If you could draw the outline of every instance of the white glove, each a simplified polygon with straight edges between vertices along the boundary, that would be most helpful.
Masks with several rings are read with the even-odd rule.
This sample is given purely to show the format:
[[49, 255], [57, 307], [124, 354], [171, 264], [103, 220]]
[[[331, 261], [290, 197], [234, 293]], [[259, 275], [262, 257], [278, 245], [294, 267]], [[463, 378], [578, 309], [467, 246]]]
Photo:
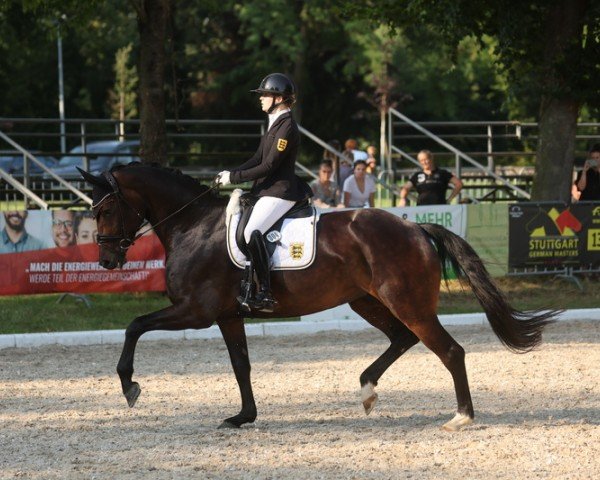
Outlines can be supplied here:
[[217, 183], [221, 185], [222, 186], [226, 186], [230, 184], [231, 184], [230, 177], [230, 171], [223, 171], [218, 174], [216, 179]]

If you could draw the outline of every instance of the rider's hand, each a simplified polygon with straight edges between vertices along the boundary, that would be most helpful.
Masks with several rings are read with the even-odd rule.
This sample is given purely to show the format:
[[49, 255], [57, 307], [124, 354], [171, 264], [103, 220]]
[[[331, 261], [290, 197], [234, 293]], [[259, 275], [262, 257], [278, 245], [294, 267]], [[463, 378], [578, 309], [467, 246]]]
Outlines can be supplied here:
[[231, 184], [230, 177], [230, 171], [223, 171], [218, 174], [216, 178], [216, 182], [222, 186], [226, 186], [230, 184]]

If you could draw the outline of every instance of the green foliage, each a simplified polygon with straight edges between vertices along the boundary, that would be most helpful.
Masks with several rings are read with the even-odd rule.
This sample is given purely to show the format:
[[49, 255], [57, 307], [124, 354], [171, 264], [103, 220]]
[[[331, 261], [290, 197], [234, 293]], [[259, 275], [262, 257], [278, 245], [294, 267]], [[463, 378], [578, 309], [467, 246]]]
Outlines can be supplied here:
[[136, 89], [138, 82], [137, 67], [129, 65], [132, 48], [132, 44], [130, 44], [118, 50], [115, 56], [115, 63], [114, 67], [115, 77], [115, 84], [114, 89], [109, 92], [110, 105], [111, 109], [111, 118], [122, 120], [134, 118], [137, 116], [137, 96]]
[[[336, 8], [349, 18], [358, 18], [387, 23], [397, 31], [410, 27], [435, 30], [438, 34], [446, 48], [459, 49], [465, 38], [472, 35], [484, 44], [486, 36], [494, 38], [493, 53], [499, 60], [497, 65], [509, 81], [513, 97], [518, 96], [521, 105], [512, 108], [520, 113], [534, 111], [532, 103], [539, 102], [543, 94], [557, 98], [568, 96], [595, 106], [600, 99], [600, 90], [597, 86], [597, 79], [600, 74], [600, 5], [596, 2], [579, 2], [583, 12], [583, 34], [559, 37], [558, 27], [565, 19], [553, 17], [556, 7], [566, 3], [558, 0], [532, 0], [517, 2], [510, 0], [483, 0], [476, 2], [449, 0], [386, 0], [359, 2], [348, 0], [335, 1]], [[550, 54], [559, 46], [566, 47], [554, 56]]]
[[[199, 2], [172, 2], [173, 16], [167, 48], [172, 60], [167, 68], [167, 118], [263, 118], [256, 97], [248, 92], [269, 72], [280, 71], [292, 74], [300, 90], [298, 109], [301, 124], [324, 139], [358, 137], [365, 143], [375, 143], [379, 137], [379, 117], [372, 103], [377, 100], [377, 91], [388, 89], [393, 103], [416, 120], [537, 120], [542, 92], [566, 86], [587, 101], [581, 113], [582, 120], [598, 119], [598, 42], [599, 34], [597, 1], [586, 15], [584, 37], [572, 55], [555, 60], [552, 67], [565, 76], [564, 86], [541, 82], [548, 76], [538, 60], [543, 57], [542, 33], [544, 13], [558, 0], [517, 2], [507, 0], [472, 2], [449, 0], [385, 0], [358, 2], [347, 0], [321, 0], [286, 2], [282, 0], [215, 0]], [[111, 89], [116, 93], [115, 55], [131, 44], [130, 70], [139, 57], [139, 40], [134, 3], [115, 0], [78, 1], [74, 0], [10, 0], [0, 5], [0, 97], [4, 116], [35, 117], [58, 117], [57, 94], [56, 37], [62, 35], [67, 118], [114, 116], [108, 97]], [[307, 141], [303, 146], [304, 158], [317, 162], [322, 152]], [[240, 139], [234, 149], [251, 152], [256, 146], [256, 139]], [[193, 148], [209, 153], [218, 147], [218, 141], [204, 140]]]

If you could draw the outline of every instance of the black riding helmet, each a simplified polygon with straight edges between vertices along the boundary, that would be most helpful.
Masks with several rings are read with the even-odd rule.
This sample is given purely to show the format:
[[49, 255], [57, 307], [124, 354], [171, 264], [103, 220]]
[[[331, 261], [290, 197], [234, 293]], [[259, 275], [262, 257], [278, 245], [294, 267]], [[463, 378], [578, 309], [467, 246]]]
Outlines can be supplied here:
[[290, 107], [295, 103], [296, 89], [294, 83], [287, 75], [280, 73], [273, 73], [266, 76], [261, 82], [258, 88], [250, 91], [264, 95], [281, 96], [284, 101], [271, 106], [268, 113], [270, 113], [277, 107], [283, 103]]

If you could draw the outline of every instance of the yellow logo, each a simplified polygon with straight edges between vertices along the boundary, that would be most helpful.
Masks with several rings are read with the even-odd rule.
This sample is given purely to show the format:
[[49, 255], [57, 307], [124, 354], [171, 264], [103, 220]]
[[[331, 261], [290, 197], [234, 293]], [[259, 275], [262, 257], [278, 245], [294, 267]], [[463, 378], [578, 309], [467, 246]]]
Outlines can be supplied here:
[[283, 152], [286, 148], [288, 141], [284, 139], [278, 139], [277, 146], [277, 150], [281, 152]]
[[290, 246], [290, 254], [292, 259], [295, 260], [301, 260], [303, 256], [304, 250], [304, 244], [303, 242], [299, 242], [297, 243], [292, 243]]

